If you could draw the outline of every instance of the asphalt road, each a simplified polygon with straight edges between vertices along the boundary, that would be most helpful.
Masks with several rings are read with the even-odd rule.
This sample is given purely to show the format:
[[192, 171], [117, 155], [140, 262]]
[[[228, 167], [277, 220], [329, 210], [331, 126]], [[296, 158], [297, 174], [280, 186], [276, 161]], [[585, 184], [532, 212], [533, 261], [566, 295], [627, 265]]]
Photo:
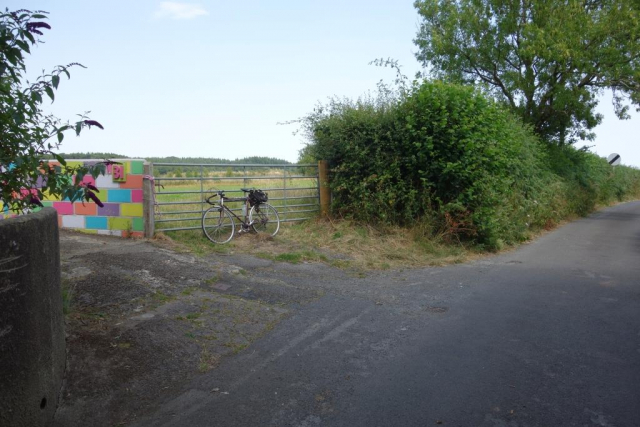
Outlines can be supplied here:
[[[149, 418], [137, 420], [139, 426], [495, 426], [640, 426], [640, 201], [610, 208], [569, 224], [511, 252], [465, 265], [385, 273], [358, 280], [324, 272], [320, 266], [308, 266], [300, 288], [318, 287], [324, 296], [306, 304], [300, 304], [289, 318], [237, 356], [226, 359], [221, 366], [193, 382], [186, 393], [162, 404], [162, 409]], [[273, 273], [288, 279], [287, 286], [297, 288], [292, 266]]]

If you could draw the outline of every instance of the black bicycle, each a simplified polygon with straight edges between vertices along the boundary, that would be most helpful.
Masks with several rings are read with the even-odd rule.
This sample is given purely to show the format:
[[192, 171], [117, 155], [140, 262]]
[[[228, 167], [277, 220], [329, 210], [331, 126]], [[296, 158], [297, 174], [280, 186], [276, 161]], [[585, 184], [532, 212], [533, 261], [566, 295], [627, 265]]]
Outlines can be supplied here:
[[[202, 220], [202, 229], [207, 238], [215, 243], [222, 244], [229, 242], [235, 234], [237, 220], [240, 226], [239, 233], [252, 231], [256, 233], [262, 233], [274, 236], [278, 233], [280, 226], [280, 220], [277, 210], [268, 203], [268, 195], [261, 190], [241, 188], [243, 192], [248, 193], [245, 197], [237, 198], [226, 197], [224, 190], [217, 191], [214, 195], [207, 197], [206, 202], [212, 206], [203, 213]], [[224, 202], [243, 202], [243, 218], [239, 217]], [[220, 200], [214, 200], [217, 196]]]

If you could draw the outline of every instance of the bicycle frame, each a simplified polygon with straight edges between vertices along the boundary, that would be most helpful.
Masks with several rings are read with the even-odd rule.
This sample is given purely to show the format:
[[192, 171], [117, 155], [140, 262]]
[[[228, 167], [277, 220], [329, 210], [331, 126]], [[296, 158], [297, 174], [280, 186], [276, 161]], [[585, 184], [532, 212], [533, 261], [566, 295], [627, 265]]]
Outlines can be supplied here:
[[[220, 204], [219, 202], [220, 207], [230, 213], [236, 219], [242, 224], [242, 228], [247, 228], [252, 225], [248, 222], [248, 215], [250, 207], [248, 197], [240, 198], [230, 198], [220, 195]], [[243, 219], [233, 212], [231, 209], [224, 205], [224, 200], [236, 202], [240, 202], [240, 201], [244, 202], [245, 210], [244, 215], [244, 219]]]
[[[252, 204], [250, 196], [246, 197], [238, 198], [225, 197], [224, 191], [218, 191], [217, 193], [207, 198], [206, 202], [212, 206], [212, 207], [203, 212], [202, 221], [202, 228], [207, 238], [215, 243], [225, 244], [233, 238], [234, 233], [240, 233], [252, 231], [256, 233], [266, 233], [273, 237], [277, 234], [280, 226], [280, 220], [276, 209], [272, 206], [265, 202]], [[243, 202], [246, 210], [242, 218], [225, 205], [225, 202]], [[216, 196], [220, 196], [220, 200], [212, 201]], [[230, 227], [230, 233], [224, 231], [226, 227]], [[241, 228], [236, 230], [238, 222]], [[213, 220], [213, 222], [207, 223], [208, 220]], [[227, 221], [227, 226], [223, 225]], [[248, 193], [252, 190], [246, 190]]]

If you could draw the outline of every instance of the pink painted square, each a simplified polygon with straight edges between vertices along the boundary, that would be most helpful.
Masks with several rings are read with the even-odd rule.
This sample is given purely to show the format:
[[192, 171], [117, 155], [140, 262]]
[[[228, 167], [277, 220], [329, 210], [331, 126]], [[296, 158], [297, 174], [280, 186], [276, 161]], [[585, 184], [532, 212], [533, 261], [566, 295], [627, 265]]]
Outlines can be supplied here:
[[142, 203], [143, 201], [143, 190], [131, 190], [131, 199], [132, 203]]
[[22, 196], [24, 197], [29, 195], [30, 194], [36, 196], [38, 194], [36, 189], [28, 189], [22, 188], [20, 191]]
[[85, 184], [89, 184], [95, 186], [95, 179], [90, 175], [85, 175], [85, 177], [83, 179], [83, 183]]
[[[94, 186], [95, 186], [95, 180], [91, 175], [87, 174], [88, 175], [85, 175], [82, 181], [85, 184], [90, 184]], [[74, 183], [76, 179], [76, 176], [74, 176]]]
[[59, 215], [73, 215], [74, 213], [74, 208], [73, 203], [69, 202], [53, 202], [53, 206], [57, 211]]

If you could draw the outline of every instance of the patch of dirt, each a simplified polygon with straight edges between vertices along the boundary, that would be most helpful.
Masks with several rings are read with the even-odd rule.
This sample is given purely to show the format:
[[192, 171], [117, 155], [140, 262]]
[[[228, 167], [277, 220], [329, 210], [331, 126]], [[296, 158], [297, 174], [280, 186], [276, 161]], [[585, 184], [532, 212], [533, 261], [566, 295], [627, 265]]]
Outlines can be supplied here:
[[[320, 295], [288, 288], [282, 283], [271, 283], [215, 257], [199, 258], [153, 245], [146, 241], [125, 240], [106, 236], [90, 236], [61, 230], [61, 260], [66, 300], [67, 366], [61, 399], [54, 426], [122, 426], [154, 410], [161, 401], [180, 392], [185, 384], [196, 376], [215, 368], [222, 358], [238, 353], [275, 326], [289, 311], [287, 304], [308, 301]], [[247, 282], [255, 279], [260, 285], [247, 286]]]

